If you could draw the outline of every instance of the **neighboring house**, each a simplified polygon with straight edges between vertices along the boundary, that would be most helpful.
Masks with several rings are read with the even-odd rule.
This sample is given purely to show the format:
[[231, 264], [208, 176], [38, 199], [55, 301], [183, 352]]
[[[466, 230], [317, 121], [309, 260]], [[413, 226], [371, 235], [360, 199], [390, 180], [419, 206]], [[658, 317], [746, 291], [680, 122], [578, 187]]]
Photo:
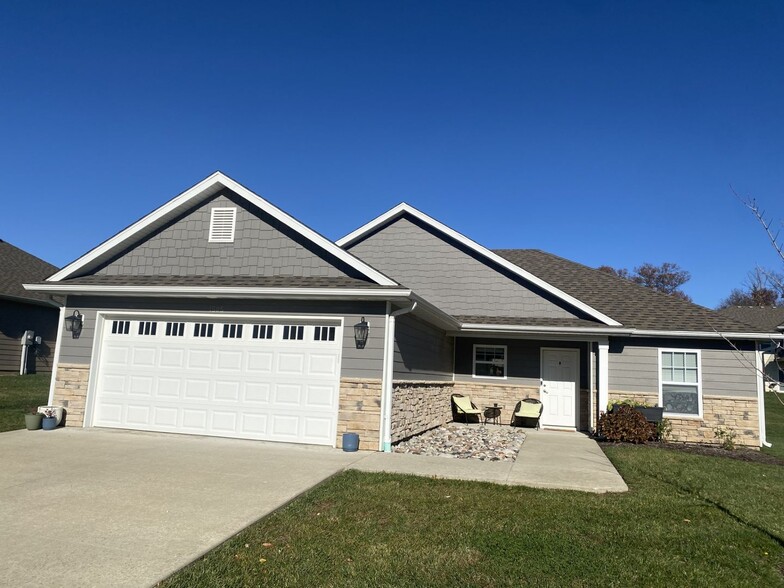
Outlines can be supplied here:
[[[57, 329], [59, 304], [53, 301], [49, 295], [25, 290], [23, 283], [41, 281], [56, 272], [58, 268], [0, 239], [0, 372], [51, 372]], [[30, 345], [26, 354], [26, 366], [22, 365], [23, 353], [22, 338], [26, 331], [33, 331], [35, 335], [41, 337], [41, 343]]]
[[[735, 306], [721, 309], [719, 312], [749, 325], [756, 331], [784, 333], [784, 307], [760, 306]], [[781, 391], [784, 386], [784, 371], [779, 367], [784, 361], [784, 349], [781, 342], [772, 339], [762, 344], [762, 360], [765, 377], [765, 389], [772, 391]]]
[[759, 356], [757, 345], [768, 337], [729, 317], [537, 250], [490, 251], [406, 204], [400, 205], [334, 244], [219, 171], [127, 228], [30, 290], [67, 296], [66, 316], [76, 312], [84, 317], [81, 333], [70, 334], [60, 325], [57, 366], [49, 401], [69, 409], [68, 425], [113, 427], [340, 446], [342, 432], [359, 432], [362, 449], [388, 449], [392, 443], [451, 420], [450, 394], [469, 394], [479, 406], [500, 403], [507, 423], [514, 403], [527, 396], [543, 399], [545, 427], [590, 431], [611, 399], [631, 398], [666, 405], [675, 439], [712, 442], [716, 425], [733, 427], [740, 443], [758, 447], [764, 440], [761, 381], [753, 368]]

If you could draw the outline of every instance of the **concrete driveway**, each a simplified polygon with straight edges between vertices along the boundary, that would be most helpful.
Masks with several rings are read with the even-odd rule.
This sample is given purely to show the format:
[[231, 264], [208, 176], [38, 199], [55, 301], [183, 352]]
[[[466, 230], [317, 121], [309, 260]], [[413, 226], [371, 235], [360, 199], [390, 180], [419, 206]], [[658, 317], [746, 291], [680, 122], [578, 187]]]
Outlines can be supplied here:
[[60, 429], [53, 431], [17, 431], [0, 434], [0, 555], [0, 586], [148, 586], [165, 577], [252, 523], [315, 485], [368, 455], [326, 448], [213, 438], [93, 429]]

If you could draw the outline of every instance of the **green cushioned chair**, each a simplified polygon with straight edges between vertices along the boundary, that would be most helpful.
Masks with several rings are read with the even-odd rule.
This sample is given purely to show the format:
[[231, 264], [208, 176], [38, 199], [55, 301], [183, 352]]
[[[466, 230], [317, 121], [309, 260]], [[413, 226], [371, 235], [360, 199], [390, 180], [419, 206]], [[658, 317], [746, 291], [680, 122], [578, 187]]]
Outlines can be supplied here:
[[476, 416], [478, 420], [481, 420], [482, 411], [477, 408], [471, 401], [469, 396], [465, 396], [460, 394], [454, 394], [451, 396], [453, 416], [453, 420], [457, 421], [457, 417], [462, 416], [463, 419], [467, 424], [469, 416]]
[[512, 425], [516, 424], [517, 421], [525, 422], [534, 427], [538, 430], [540, 426], [540, 419], [543, 409], [541, 401], [531, 398], [527, 398], [516, 403], [512, 418]]

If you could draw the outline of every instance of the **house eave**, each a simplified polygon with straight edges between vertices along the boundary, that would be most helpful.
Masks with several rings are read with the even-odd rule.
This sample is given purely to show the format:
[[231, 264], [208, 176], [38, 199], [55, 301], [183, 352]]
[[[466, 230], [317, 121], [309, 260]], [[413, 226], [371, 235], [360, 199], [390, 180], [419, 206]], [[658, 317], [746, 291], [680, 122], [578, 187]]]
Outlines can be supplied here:
[[713, 339], [758, 340], [784, 339], [784, 334], [704, 331], [683, 331], [651, 330], [628, 328], [558, 327], [515, 325], [473, 324], [465, 323], [449, 334], [456, 336], [473, 334], [490, 335], [503, 335], [512, 334], [582, 336], [587, 335], [633, 337], [652, 337]]
[[635, 329], [631, 336], [636, 337], [660, 337], [683, 338], [735, 339], [756, 340], [784, 339], [784, 334], [751, 332], [719, 331], [683, 331], [653, 330]]
[[0, 294], [0, 300], [5, 300], [18, 303], [27, 304], [45, 307], [50, 308], [59, 308], [61, 305], [54, 301], [50, 301], [31, 298], [9, 295], [4, 294]]
[[231, 298], [282, 299], [334, 299], [339, 298], [357, 300], [373, 300], [408, 301], [412, 290], [404, 289], [323, 288], [286, 288], [254, 287], [152, 286], [71, 285], [60, 283], [50, 284], [23, 284], [27, 290], [69, 295], [89, 295], [151, 297], [186, 297]]

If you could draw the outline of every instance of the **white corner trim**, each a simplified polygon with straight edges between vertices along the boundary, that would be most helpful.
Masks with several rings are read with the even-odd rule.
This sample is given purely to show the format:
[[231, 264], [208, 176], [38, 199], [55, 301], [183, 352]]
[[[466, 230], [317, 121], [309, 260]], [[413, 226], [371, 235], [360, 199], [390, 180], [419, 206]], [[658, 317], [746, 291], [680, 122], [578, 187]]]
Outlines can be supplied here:
[[606, 412], [609, 401], [609, 343], [599, 341], [598, 346], [597, 371], [599, 380], [598, 384], [598, 410], [601, 412]]
[[760, 447], [767, 446], [772, 446], [767, 442], [766, 431], [765, 391], [764, 380], [764, 368], [761, 347], [759, 343], [755, 347], [755, 357], [756, 379], [757, 393]]
[[90, 251], [50, 277], [47, 281], [56, 282], [71, 276], [79, 270], [106, 253], [120, 247], [127, 240], [164, 216], [194, 199], [208, 189], [218, 184], [233, 191], [253, 205], [259, 208], [367, 277], [380, 285], [393, 286], [397, 283], [297, 220], [221, 172], [216, 172], [182, 193]]
[[623, 326], [619, 322], [600, 312], [574, 297], [553, 286], [522, 268], [512, 263], [472, 240], [406, 203], [402, 203], [337, 241], [337, 245], [341, 247], [348, 247], [360, 238], [380, 226], [406, 213], [411, 215], [497, 264], [541, 288], [551, 294], [607, 325], [614, 326]]

